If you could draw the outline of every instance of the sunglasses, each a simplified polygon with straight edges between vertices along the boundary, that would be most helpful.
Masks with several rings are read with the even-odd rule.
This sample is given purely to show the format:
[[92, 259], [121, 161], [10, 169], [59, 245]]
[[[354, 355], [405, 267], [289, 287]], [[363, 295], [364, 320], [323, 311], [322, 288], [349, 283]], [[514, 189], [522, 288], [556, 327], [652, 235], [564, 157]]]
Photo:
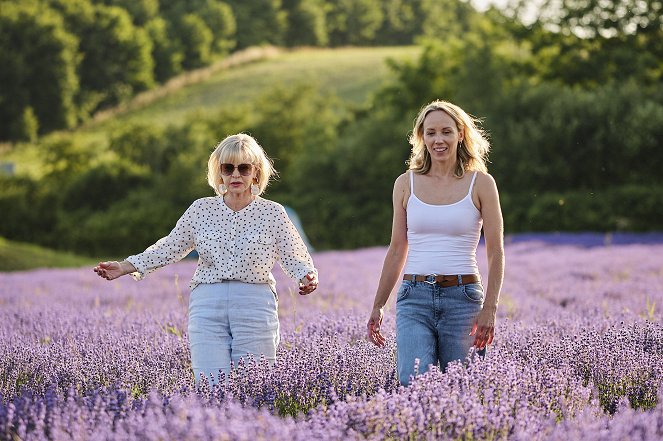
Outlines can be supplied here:
[[221, 169], [221, 173], [226, 176], [231, 176], [236, 168], [241, 176], [246, 176], [250, 175], [253, 169], [253, 164], [240, 164], [236, 166], [230, 163], [224, 163], [220, 165]]

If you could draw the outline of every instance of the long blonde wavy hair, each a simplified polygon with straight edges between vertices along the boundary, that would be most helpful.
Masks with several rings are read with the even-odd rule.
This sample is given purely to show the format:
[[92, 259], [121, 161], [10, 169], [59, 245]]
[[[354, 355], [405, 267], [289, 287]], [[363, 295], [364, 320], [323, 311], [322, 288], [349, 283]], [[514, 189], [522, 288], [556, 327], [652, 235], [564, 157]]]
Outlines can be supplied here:
[[429, 172], [431, 167], [431, 157], [424, 143], [424, 120], [429, 113], [440, 110], [446, 113], [455, 121], [458, 131], [463, 133], [463, 140], [458, 144], [457, 153], [457, 163], [454, 173], [455, 177], [462, 177], [466, 171], [479, 171], [487, 173], [487, 156], [490, 149], [490, 145], [485, 132], [480, 126], [480, 120], [470, 115], [458, 106], [449, 102], [441, 100], [436, 100], [422, 107], [414, 122], [413, 130], [409, 138], [412, 149], [408, 162], [409, 168], [419, 174], [425, 174]]

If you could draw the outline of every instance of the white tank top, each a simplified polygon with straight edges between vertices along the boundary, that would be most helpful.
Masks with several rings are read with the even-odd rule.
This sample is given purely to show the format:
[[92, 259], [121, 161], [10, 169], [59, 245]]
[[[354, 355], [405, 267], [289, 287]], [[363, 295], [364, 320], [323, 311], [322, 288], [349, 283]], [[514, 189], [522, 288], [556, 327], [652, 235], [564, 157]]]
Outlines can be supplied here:
[[405, 274], [417, 274], [421, 275], [430, 274], [450, 275], [465, 274], [479, 274], [476, 258], [476, 250], [480, 237], [482, 225], [482, 219], [479, 211], [473, 203], [471, 195], [476, 176], [476, 171], [472, 178], [468, 193], [463, 199], [455, 203], [444, 205], [433, 205], [425, 203], [418, 199], [414, 191], [414, 173], [410, 170], [410, 195], [406, 208], [407, 222], [408, 255], [404, 271]]

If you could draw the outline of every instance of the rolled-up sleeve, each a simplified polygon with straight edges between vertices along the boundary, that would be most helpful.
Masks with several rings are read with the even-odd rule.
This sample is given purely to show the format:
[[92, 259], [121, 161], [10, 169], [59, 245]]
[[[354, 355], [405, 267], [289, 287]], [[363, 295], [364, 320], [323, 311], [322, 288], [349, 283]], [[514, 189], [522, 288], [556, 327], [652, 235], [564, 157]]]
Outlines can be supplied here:
[[317, 274], [316, 268], [305, 244], [298, 231], [288, 216], [283, 207], [278, 211], [279, 233], [277, 241], [278, 262], [286, 274], [295, 280], [299, 280], [311, 272]]
[[137, 270], [130, 275], [136, 280], [140, 280], [153, 271], [168, 264], [178, 261], [185, 257], [195, 248], [195, 238], [194, 222], [196, 218], [196, 203], [194, 202], [185, 212], [180, 218], [171, 232], [141, 253], [127, 257], [126, 260], [132, 264]]

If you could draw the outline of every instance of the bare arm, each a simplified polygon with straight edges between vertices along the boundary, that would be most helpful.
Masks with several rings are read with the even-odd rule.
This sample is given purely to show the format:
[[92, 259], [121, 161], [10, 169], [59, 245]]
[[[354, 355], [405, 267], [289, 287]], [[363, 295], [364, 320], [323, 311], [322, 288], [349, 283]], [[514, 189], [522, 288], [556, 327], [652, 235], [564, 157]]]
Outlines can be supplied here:
[[481, 348], [493, 342], [497, 308], [504, 276], [505, 258], [504, 260], [503, 221], [496, 183], [491, 175], [481, 175], [477, 182], [477, 193], [480, 203], [480, 208], [483, 221], [483, 226], [489, 271], [487, 283], [485, 287], [486, 293], [483, 307], [474, 324], [471, 335], [475, 335], [474, 347]]
[[393, 203], [393, 216], [391, 242], [384, 261], [371, 315], [367, 324], [369, 340], [378, 346], [384, 346], [385, 340], [380, 331], [383, 315], [383, 308], [387, 302], [393, 288], [397, 282], [406, 260], [408, 247], [405, 203], [409, 195], [407, 181], [407, 175], [403, 174], [395, 181], [392, 199]]

